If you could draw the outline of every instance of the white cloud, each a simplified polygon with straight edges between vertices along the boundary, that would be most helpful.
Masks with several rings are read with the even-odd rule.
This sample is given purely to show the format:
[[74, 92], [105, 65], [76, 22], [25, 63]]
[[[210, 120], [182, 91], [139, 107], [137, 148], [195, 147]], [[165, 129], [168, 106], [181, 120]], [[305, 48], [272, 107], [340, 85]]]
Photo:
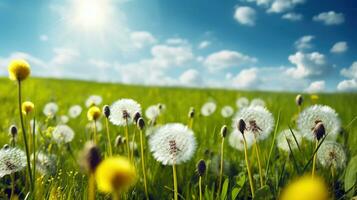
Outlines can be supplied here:
[[275, 13], [280, 13], [285, 12], [294, 8], [296, 5], [304, 3], [304, 0], [274, 0], [270, 5], [270, 9], [269, 7], [268, 12]]
[[242, 7], [237, 7], [235, 8], [234, 19], [238, 22], [243, 25], [252, 26], [256, 25], [255, 24], [256, 18], [256, 12], [253, 8], [246, 6], [240, 6]]
[[218, 70], [230, 67], [239, 66], [246, 64], [256, 63], [257, 62], [257, 58], [248, 56], [236, 51], [226, 50], [221, 50], [221, 51], [210, 54], [204, 61], [204, 65], [210, 69], [211, 70]]
[[198, 45], [198, 49], [203, 49], [208, 47], [211, 43], [212, 42], [206, 40], [199, 43], [201, 44]]
[[326, 25], [338, 25], [344, 23], [344, 14], [342, 13], [337, 13], [333, 11], [328, 11], [330, 12], [323, 12], [313, 17], [314, 22], [315, 21], [324, 23]]
[[357, 61], [354, 61], [350, 67], [351, 68], [343, 68], [341, 71], [341, 75], [346, 76], [344, 77], [355, 79], [357, 80]]
[[315, 81], [311, 83], [308, 88], [305, 89], [306, 92], [313, 93], [322, 92], [325, 88], [325, 81]]
[[48, 39], [49, 39], [47, 35], [44, 34], [40, 35], [39, 39], [41, 39], [39, 40], [46, 42], [44, 41], [48, 41]]
[[235, 76], [232, 81], [233, 87], [238, 88], [244, 88], [242, 89], [250, 88], [257, 84], [258, 84], [258, 75], [257, 77], [258, 69], [256, 68], [250, 68], [248, 69], [244, 69], [240, 71], [240, 73]]
[[343, 41], [341, 41], [336, 43], [335, 43], [331, 49], [330, 50], [331, 53], [342, 53], [346, 51], [347, 51], [348, 47], [347, 42]]
[[181, 74], [179, 78], [179, 82], [183, 85], [188, 86], [201, 86], [202, 82], [202, 80], [200, 74], [197, 70], [193, 69], [189, 69], [187, 70]]
[[[42, 68], [46, 68], [47, 67], [46, 62], [41, 59], [27, 53], [23, 52], [14, 52], [9, 55], [9, 56], [4, 58], [0, 57], [0, 66], [4, 66], [8, 66], [11, 61], [11, 60], [18, 59], [23, 59], [27, 61], [31, 66], [36, 68], [38, 67]], [[0, 67], [2, 68], [4, 67]]]
[[167, 68], [165, 67], [176, 66], [181, 66], [194, 59], [194, 56], [190, 47], [184, 46], [175, 46], [161, 45], [157, 45], [153, 47], [152, 46], [151, 53], [153, 55], [153, 59], [152, 60], [157, 66]]
[[320, 75], [325, 71], [327, 67], [327, 63], [326, 59], [324, 55], [318, 52], [307, 53], [307, 54], [301, 52], [297, 52], [294, 54], [289, 56], [289, 60], [291, 63], [296, 65], [296, 67], [286, 69], [286, 74], [294, 78], [303, 78], [313, 76]]
[[340, 82], [337, 86], [337, 89], [341, 91], [357, 91], [357, 81], [354, 79], [350, 79], [352, 80], [344, 80]]
[[298, 13], [290, 12], [291, 13], [287, 13], [282, 16], [282, 19], [285, 19], [291, 21], [298, 21], [302, 20], [303, 16], [303, 15]]
[[150, 33], [146, 31], [135, 31], [130, 34], [131, 41], [133, 42], [134, 47], [139, 48], [143, 48], [143, 47], [151, 45], [156, 43], [156, 38]]
[[173, 37], [175, 38], [170, 38], [166, 40], [166, 44], [171, 45], [175, 45], [184, 46], [189, 44], [189, 42], [185, 39], [177, 37]]
[[89, 65], [90, 64], [93, 65], [99, 69], [107, 69], [111, 67], [112, 65], [112, 64], [106, 61], [103, 60], [93, 59], [94, 58], [88, 60]]
[[58, 67], [64, 65], [70, 64], [72, 62], [77, 58], [78, 58], [80, 54], [77, 50], [69, 48], [56, 48], [52, 51], [54, 51], [55, 55], [51, 60], [50, 62], [50, 66], [54, 67]]
[[300, 38], [294, 43], [295, 47], [299, 50], [309, 49], [313, 47], [313, 44], [312, 46], [311, 42], [315, 37], [312, 35], [306, 35]]

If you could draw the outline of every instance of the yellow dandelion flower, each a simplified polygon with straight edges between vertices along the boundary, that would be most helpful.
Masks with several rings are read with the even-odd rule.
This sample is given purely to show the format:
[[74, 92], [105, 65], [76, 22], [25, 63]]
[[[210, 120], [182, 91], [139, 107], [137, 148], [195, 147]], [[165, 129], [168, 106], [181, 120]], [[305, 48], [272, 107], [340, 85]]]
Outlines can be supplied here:
[[92, 106], [88, 111], [87, 113], [87, 117], [89, 121], [91, 121], [99, 119], [99, 118], [101, 115], [101, 109], [96, 106]]
[[17, 60], [12, 60], [9, 65], [8, 68], [9, 76], [10, 80], [18, 81], [22, 81], [26, 79], [30, 74], [31, 72], [30, 65], [24, 60], [19, 59]]
[[22, 103], [22, 111], [24, 115], [28, 115], [30, 113], [34, 110], [34, 105], [33, 103], [29, 101], [26, 101]]
[[309, 96], [311, 97], [310, 98], [313, 103], [316, 103], [318, 101], [319, 97], [318, 95], [313, 94]]
[[107, 158], [100, 163], [96, 170], [95, 175], [96, 180], [99, 191], [106, 193], [111, 193], [122, 192], [126, 190], [136, 182], [136, 172], [135, 168], [132, 164], [127, 158], [120, 156], [111, 157]]
[[287, 186], [283, 191], [281, 197], [280, 195], [280, 200], [329, 200], [329, 194], [328, 189], [324, 181], [320, 178], [315, 176], [316, 177], [308, 176], [304, 176], [294, 181]]

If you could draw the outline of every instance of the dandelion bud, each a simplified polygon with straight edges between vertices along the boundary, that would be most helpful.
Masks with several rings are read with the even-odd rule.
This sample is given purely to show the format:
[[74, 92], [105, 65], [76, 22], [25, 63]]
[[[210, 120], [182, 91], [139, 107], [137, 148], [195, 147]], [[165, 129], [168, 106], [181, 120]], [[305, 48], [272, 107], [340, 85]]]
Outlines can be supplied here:
[[163, 106], [160, 102], [158, 105], [159, 110], [162, 110], [163, 108]]
[[300, 95], [297, 95], [295, 101], [298, 106], [301, 106], [303, 102], [303, 98], [302, 95], [298, 94]]
[[81, 159], [82, 159], [81, 164], [88, 172], [93, 173], [94, 173], [97, 167], [101, 161], [102, 159], [101, 157], [99, 148], [92, 142], [91, 141], [86, 143], [83, 152], [82, 150]]
[[223, 127], [222, 125], [221, 132], [220, 133], [222, 138], [225, 138], [227, 134], [227, 127], [225, 124]]
[[134, 115], [134, 119], [133, 117], [134, 123], [137, 123], [139, 119], [140, 117], [141, 119], [141, 115], [140, 112], [136, 112]]
[[106, 118], [109, 118], [110, 114], [110, 107], [107, 105], [106, 104], [103, 108], [103, 112]]
[[322, 122], [318, 122], [315, 126], [313, 130], [313, 132], [317, 140], [319, 140], [324, 137], [325, 133], [325, 128]]
[[243, 135], [244, 133], [244, 132], [246, 129], [246, 124], [243, 119], [240, 119], [238, 123], [238, 129]]
[[18, 131], [16, 126], [14, 125], [12, 125], [11, 127], [10, 125], [9, 132], [14, 139], [17, 135]]
[[30, 66], [25, 60], [12, 60], [9, 65], [8, 68], [9, 76], [10, 80], [17, 81], [22, 81], [26, 79], [30, 74], [31, 73]]
[[191, 118], [194, 118], [195, 113], [195, 109], [192, 107], [191, 107], [188, 115], [190, 119]]
[[125, 138], [120, 135], [118, 135], [115, 140], [115, 146], [118, 147], [125, 143]]
[[6, 143], [3, 147], [4, 150], [9, 149], [11, 147], [7, 144]]
[[140, 117], [137, 122], [137, 125], [140, 130], [143, 130], [145, 126], [145, 122], [144, 122], [143, 118]]
[[205, 174], [206, 168], [206, 164], [204, 160], [202, 158], [197, 164], [197, 172], [199, 176], [203, 176]]

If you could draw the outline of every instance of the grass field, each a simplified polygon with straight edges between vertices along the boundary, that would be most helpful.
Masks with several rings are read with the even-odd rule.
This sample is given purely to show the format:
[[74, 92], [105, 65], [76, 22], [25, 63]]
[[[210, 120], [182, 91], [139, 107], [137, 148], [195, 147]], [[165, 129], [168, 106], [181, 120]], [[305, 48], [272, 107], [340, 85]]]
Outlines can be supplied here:
[[[196, 110], [193, 127], [198, 146], [193, 158], [186, 163], [177, 166], [178, 188], [181, 199], [198, 199], [198, 178], [196, 170], [196, 163], [201, 159], [206, 160], [208, 168], [203, 178], [203, 192], [205, 199], [216, 199], [220, 149], [221, 141], [220, 130], [223, 125], [227, 124], [230, 134], [232, 120], [223, 118], [220, 113], [221, 108], [226, 105], [230, 105], [236, 109], [236, 99], [243, 96], [249, 99], [260, 98], [264, 100], [268, 109], [272, 112], [277, 125], [276, 132], [295, 126], [294, 120], [298, 111], [295, 101], [296, 93], [248, 91], [240, 91], [217, 89], [204, 89], [149, 87], [87, 82], [83, 81], [31, 78], [23, 83], [23, 99], [31, 101], [35, 104], [36, 119], [43, 124], [47, 119], [42, 112], [43, 106], [50, 101], [56, 102], [60, 106], [57, 116], [66, 115], [70, 106], [76, 104], [81, 104], [83, 111], [79, 118], [69, 120], [68, 124], [75, 132], [74, 140], [69, 143], [71, 151], [68, 150], [68, 146], [63, 146], [52, 144], [52, 152], [57, 155], [57, 172], [52, 176], [42, 176], [38, 172], [36, 189], [39, 196], [35, 199], [51, 198], [56, 199], [87, 199], [87, 176], [79, 167], [77, 163], [78, 154], [90, 136], [90, 132], [85, 128], [88, 121], [86, 116], [87, 110], [84, 104], [89, 96], [95, 94], [104, 97], [101, 106], [106, 104], [110, 105], [115, 101], [121, 98], [131, 98], [140, 103], [144, 111], [148, 106], [159, 103], [166, 104], [166, 110], [160, 117], [157, 123], [179, 122], [187, 125], [189, 108], [193, 106]], [[270, 152], [269, 170], [266, 179], [267, 186], [257, 191], [256, 199], [276, 199], [285, 185], [296, 176], [304, 174], [303, 168], [313, 153], [313, 143], [305, 142], [301, 153], [297, 152], [287, 161], [289, 155], [278, 150], [275, 144], [272, 149], [274, 132], [269, 138], [260, 143], [263, 171], [266, 172]], [[357, 114], [357, 93], [332, 93], [330, 94], [318, 94], [319, 98], [316, 103], [327, 105], [335, 109], [341, 119], [343, 130], [337, 141], [345, 147], [348, 163], [357, 152], [357, 122], [352, 123]], [[223, 175], [223, 192], [218, 199], [225, 198], [231, 199], [237, 193], [237, 199], [250, 199], [249, 185], [244, 164], [244, 153], [230, 147], [227, 140], [225, 144], [224, 155], [225, 165]], [[6, 78], [0, 78], [0, 103], [1, 107], [0, 118], [0, 146], [9, 143], [10, 138], [8, 132], [10, 125], [15, 124], [20, 127], [17, 103], [17, 85]], [[173, 198], [172, 170], [170, 166], [163, 166], [153, 158], [146, 144], [145, 153], [146, 157], [149, 195], [152, 199], [169, 199]], [[331, 194], [337, 198], [348, 199], [343, 196], [345, 189], [345, 170], [337, 170], [337, 181], [331, 181], [329, 172], [317, 165], [317, 174], [323, 176], [330, 187]], [[144, 195], [140, 164], [140, 155], [137, 151], [135, 158], [139, 178], [137, 182], [124, 197], [128, 199], [144, 199]], [[211, 99], [217, 103], [217, 111], [209, 117], [200, 116], [199, 112], [202, 105]], [[25, 170], [16, 173], [16, 193], [20, 195], [20, 199], [24, 198], [26, 192], [23, 175]], [[10, 176], [4, 176], [0, 181], [0, 199], [6, 199], [10, 188]], [[112, 143], [118, 134], [124, 135], [124, 129], [110, 124]], [[106, 149], [105, 128], [99, 134], [99, 146], [104, 153]], [[38, 136], [38, 148], [46, 152], [50, 144]], [[249, 153], [253, 174], [258, 174], [258, 169], [251, 149]], [[303, 108], [312, 105], [309, 94], [303, 94], [304, 98]], [[110, 195], [97, 192], [97, 199], [110, 199]], [[53, 120], [48, 122], [48, 126], [55, 126], [57, 122]], [[23, 149], [23, 143], [20, 134], [18, 143]], [[311, 172], [311, 164], [305, 170], [306, 174]], [[258, 178], [255, 183], [256, 189], [260, 188]], [[135, 127], [130, 127], [129, 132], [131, 134]], [[114, 153], [118, 151], [114, 146]], [[356, 192], [352, 189], [351, 195]], [[331, 185], [335, 187], [335, 193]]]

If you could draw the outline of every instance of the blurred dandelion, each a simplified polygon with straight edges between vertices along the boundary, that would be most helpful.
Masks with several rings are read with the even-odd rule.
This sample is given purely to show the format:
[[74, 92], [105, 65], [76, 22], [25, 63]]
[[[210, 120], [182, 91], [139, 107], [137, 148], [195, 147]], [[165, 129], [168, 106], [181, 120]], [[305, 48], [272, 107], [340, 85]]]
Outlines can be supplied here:
[[[36, 160], [35, 158], [36, 164], [36, 169], [40, 174], [45, 175], [54, 175], [56, 172], [56, 164], [57, 156], [53, 154], [45, 154], [45, 153], [40, 151], [35, 154], [36, 156]], [[32, 158], [33, 160], [33, 157]]]
[[99, 106], [102, 102], [102, 97], [98, 95], [93, 95], [89, 96], [85, 103], [86, 107], [89, 108], [92, 106]]
[[310, 95], [311, 102], [314, 104], [316, 104], [319, 99], [319, 96], [315, 94], [311, 94], [313, 95]]
[[109, 121], [108, 119], [110, 115], [110, 107], [107, 105], [103, 106], [103, 107], [102, 111], [105, 117], [105, 123], [107, 139], [107, 147], [109, 152], [109, 156], [112, 156], [112, 145], [110, 136], [109, 127]]
[[298, 128], [300, 132], [304, 134], [303, 137], [310, 141], [313, 141], [315, 137], [314, 130], [314, 128], [318, 122], [322, 122], [324, 126], [327, 137], [326, 139], [331, 140], [335, 140], [337, 137], [340, 130], [341, 124], [340, 120], [337, 113], [336, 114], [335, 110], [328, 106], [322, 105], [315, 105], [307, 108], [301, 112], [298, 118], [297, 123]]
[[195, 114], [195, 108], [194, 107], [190, 107], [188, 115], [188, 128], [192, 128], [193, 127], [193, 123]]
[[32, 111], [33, 113], [33, 111], [35, 107], [33, 103], [29, 101], [26, 101], [22, 103], [22, 113], [25, 115], [29, 115]]
[[58, 105], [56, 103], [52, 102], [48, 103], [47, 103], [44, 107], [43, 111], [44, 115], [48, 117], [49, 118], [53, 118], [58, 111]]
[[9, 65], [8, 68], [9, 76], [10, 80], [17, 81], [19, 82], [24, 80], [30, 75], [31, 71], [30, 65], [24, 60], [18, 59], [16, 60], [12, 60]]
[[[290, 153], [290, 147], [292, 151], [293, 150], [298, 148], [298, 144], [300, 144], [302, 140], [302, 136], [301, 135], [298, 131], [294, 130], [286, 129], [287, 130], [283, 130], [277, 137], [277, 144], [278, 148], [286, 152]], [[290, 132], [292, 131], [294, 134], [294, 135]], [[294, 137], [295, 134], [295, 139]], [[296, 142], [295, 140], [296, 138]]]
[[77, 118], [82, 112], [82, 107], [79, 105], [74, 105], [69, 108], [68, 113], [69, 117], [73, 118]]
[[250, 106], [254, 106], [252, 107], [258, 106], [265, 107], [266, 105], [265, 101], [259, 98], [256, 98], [252, 100], [250, 104]]
[[17, 148], [11, 147], [6, 147], [8, 148], [4, 148], [0, 149], [0, 178], [4, 177], [5, 175], [9, 175], [16, 172], [23, 170], [26, 166], [26, 157], [25, 152]]
[[161, 111], [158, 105], [153, 105], [149, 106], [146, 110], [145, 113], [146, 118], [150, 120], [153, 123], [151, 124], [155, 124], [155, 122], [157, 118], [160, 115]]
[[52, 138], [55, 142], [59, 144], [68, 143], [72, 141], [74, 137], [74, 132], [69, 126], [65, 125], [57, 125], [53, 131], [52, 134]]
[[326, 168], [332, 167], [336, 169], [340, 169], [345, 167], [347, 159], [346, 154], [341, 144], [338, 143], [333, 141], [325, 141], [318, 150], [317, 155], [318, 160], [321, 165]]
[[234, 113], [234, 109], [230, 106], [224, 106], [221, 110], [221, 114], [224, 118], [228, 118], [232, 116]]
[[206, 102], [201, 108], [201, 114], [204, 116], [208, 116], [212, 115], [215, 111], [217, 106], [216, 107], [216, 103], [212, 102]]
[[94, 126], [94, 122], [90, 122], [86, 124], [86, 128], [88, 132], [93, 131], [94, 128], [96, 128], [97, 133], [98, 132], [101, 132], [103, 129], [103, 125], [100, 121], [96, 121], [95, 123], [95, 127]]
[[65, 124], [69, 122], [69, 117], [66, 115], [61, 115], [60, 118], [60, 122], [61, 124]]
[[202, 200], [202, 177], [205, 173], [206, 169], [206, 164], [204, 160], [200, 160], [197, 164], [197, 172], [199, 176], [199, 199]]
[[237, 99], [236, 104], [237, 108], [241, 109], [245, 107], [248, 107], [249, 106], [249, 102], [248, 98], [244, 97], [241, 97]]
[[97, 143], [97, 129], [96, 125], [97, 120], [101, 117], [101, 113], [102, 114], [100, 109], [96, 106], [91, 106], [93, 107], [90, 107], [87, 113], [87, 117], [89, 121], [92, 121], [93, 127], [93, 133], [92, 137], [94, 142]]

